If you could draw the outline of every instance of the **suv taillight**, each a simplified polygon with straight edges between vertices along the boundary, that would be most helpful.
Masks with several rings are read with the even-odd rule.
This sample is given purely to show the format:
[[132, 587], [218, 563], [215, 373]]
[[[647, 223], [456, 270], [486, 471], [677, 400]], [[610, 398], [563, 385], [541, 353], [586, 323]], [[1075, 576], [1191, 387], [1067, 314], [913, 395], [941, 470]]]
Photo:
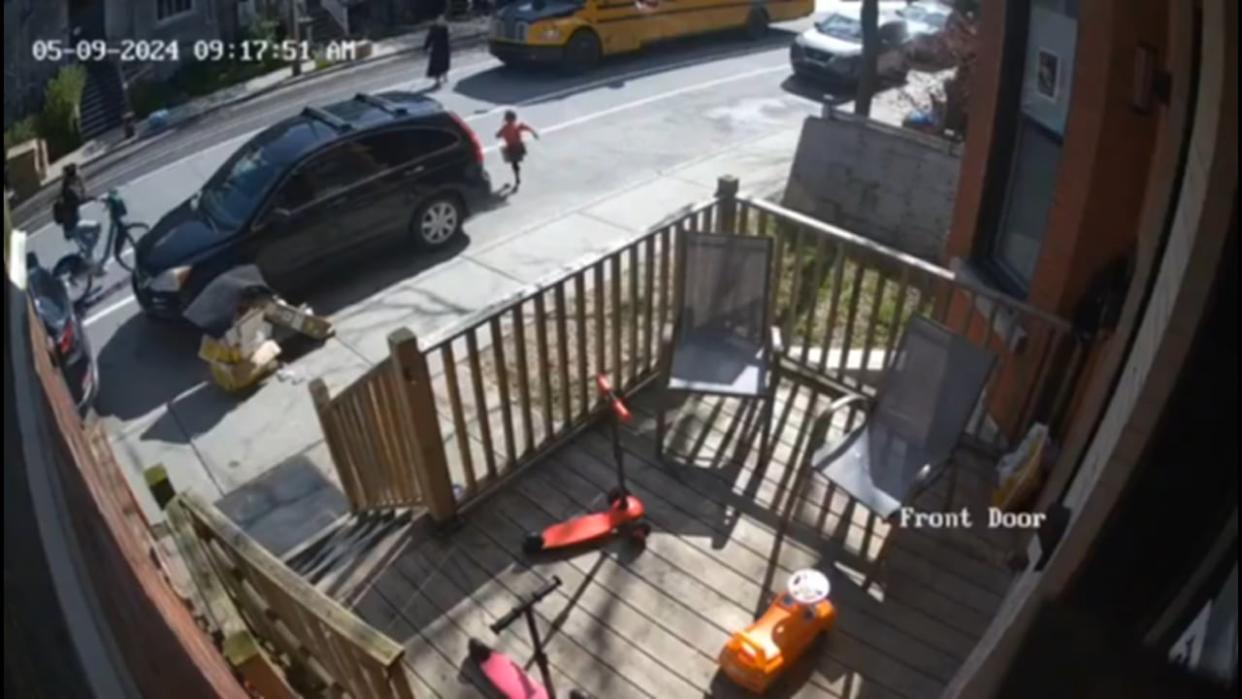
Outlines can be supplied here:
[[467, 123], [456, 114], [450, 115], [458, 125], [468, 136], [471, 142], [473, 149], [475, 158], [478, 164], [484, 165], [484, 150], [482, 144], [477, 135], [470, 127]]
[[65, 325], [56, 341], [57, 348], [59, 353], [62, 357], [67, 357], [72, 351], [76, 345], [76, 338], [73, 324], [70, 322]]

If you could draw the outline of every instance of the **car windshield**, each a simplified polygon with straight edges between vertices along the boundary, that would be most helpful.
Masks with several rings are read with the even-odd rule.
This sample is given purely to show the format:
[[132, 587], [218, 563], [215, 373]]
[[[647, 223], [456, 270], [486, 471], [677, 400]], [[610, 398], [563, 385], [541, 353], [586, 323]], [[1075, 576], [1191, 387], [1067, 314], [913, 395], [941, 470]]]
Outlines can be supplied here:
[[203, 189], [201, 203], [211, 217], [227, 229], [236, 229], [245, 221], [258, 205], [262, 197], [280, 175], [282, 164], [271, 160], [262, 148], [247, 149]]
[[815, 26], [820, 33], [835, 38], [853, 42], [862, 42], [862, 29], [861, 24], [857, 19], [839, 14], [832, 14]]
[[924, 24], [934, 30], [939, 30], [943, 29], [947, 22], [949, 14], [915, 5], [906, 9], [904, 13], [904, 18], [912, 22]]
[[285, 171], [305, 153], [320, 143], [330, 139], [333, 133], [329, 126], [313, 121], [298, 120], [278, 127], [262, 134], [244, 146], [220, 168], [202, 190], [199, 204], [223, 235], [237, 230], [250, 218]]

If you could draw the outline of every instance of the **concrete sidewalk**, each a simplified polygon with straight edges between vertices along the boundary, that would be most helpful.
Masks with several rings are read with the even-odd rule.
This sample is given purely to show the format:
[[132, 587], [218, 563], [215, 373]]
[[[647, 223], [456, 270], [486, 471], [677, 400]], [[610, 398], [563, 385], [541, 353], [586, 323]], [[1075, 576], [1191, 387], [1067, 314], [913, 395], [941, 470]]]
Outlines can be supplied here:
[[[128, 423], [110, 425], [117, 456], [152, 521], [162, 518], [142, 481], [142, 469], [158, 463], [165, 465], [177, 490], [193, 490], [218, 503], [227, 514], [279, 555], [346, 513], [346, 508], [307, 389], [309, 379], [321, 376], [334, 394], [387, 355], [387, 335], [403, 326], [425, 339], [454, 330], [472, 314], [582, 260], [634, 239], [680, 208], [711, 198], [719, 175], [740, 175], [744, 193], [774, 195], [784, 187], [800, 131], [786, 129], [676, 168], [631, 188], [614, 192], [477, 248], [472, 247], [433, 268], [332, 313], [338, 335], [315, 352], [290, 364], [283, 377], [272, 377], [253, 394], [240, 399], [203, 383], [188, 388], [159, 411]], [[202, 374], [191, 351], [178, 366], [160, 367], [169, 382]], [[126, 352], [152, 351], [149, 338], [114, 339], [135, 344]], [[472, 226], [487, 225], [486, 213], [471, 222]]]

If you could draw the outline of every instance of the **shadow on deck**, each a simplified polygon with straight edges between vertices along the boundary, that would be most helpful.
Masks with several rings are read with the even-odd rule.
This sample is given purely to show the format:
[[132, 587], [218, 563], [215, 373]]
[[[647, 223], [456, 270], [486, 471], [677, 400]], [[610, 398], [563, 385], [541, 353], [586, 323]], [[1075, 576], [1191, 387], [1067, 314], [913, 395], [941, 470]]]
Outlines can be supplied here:
[[[977, 527], [969, 530], [889, 529], [816, 474], [794, 468], [836, 425], [823, 424], [828, 400], [799, 386], [785, 385], [776, 412], [778, 443], [770, 463], [757, 465], [757, 411], [743, 403], [712, 398], [687, 401], [676, 410], [664, 460], [654, 457], [655, 391], [642, 391], [632, 401], [636, 419], [621, 432], [630, 490], [644, 501], [653, 532], [644, 551], [625, 538], [570, 553], [527, 557], [521, 549], [524, 534], [601, 504], [616, 478], [608, 429], [596, 426], [532, 466], [468, 512], [458, 530], [434, 537], [415, 527], [397, 555], [348, 600], [363, 620], [404, 645], [419, 696], [477, 696], [482, 685], [467, 661], [467, 642], [473, 635], [524, 661], [532, 656], [521, 623], [494, 637], [487, 626], [512, 607], [516, 598], [556, 575], [565, 584], [539, 606], [558, 692], [577, 687], [599, 697], [651, 697], [740, 696], [745, 694], [718, 675], [716, 657], [731, 632], [748, 625], [795, 570], [815, 566], [829, 575], [838, 622], [770, 694], [775, 696], [936, 697], [985, 629], [1001, 600], [1010, 577], [1001, 562], [1002, 533], [981, 529], [990, 486], [982, 460], [960, 452], [956, 479], [945, 478], [917, 503], [926, 512], [971, 507]], [[895, 537], [879, 567], [873, 561], [885, 537]]]

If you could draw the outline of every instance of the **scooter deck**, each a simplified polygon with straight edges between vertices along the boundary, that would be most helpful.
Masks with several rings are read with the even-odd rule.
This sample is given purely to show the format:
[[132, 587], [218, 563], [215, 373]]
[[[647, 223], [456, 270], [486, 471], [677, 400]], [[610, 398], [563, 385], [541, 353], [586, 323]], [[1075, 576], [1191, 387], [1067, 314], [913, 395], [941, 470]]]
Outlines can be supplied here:
[[544, 686], [527, 675], [516, 661], [501, 653], [493, 650], [482, 643], [471, 639], [471, 653], [488, 682], [506, 699], [551, 699]]
[[534, 541], [527, 543], [530, 550], [544, 550], [577, 546], [610, 536], [620, 528], [641, 519], [645, 512], [643, 504], [638, 498], [629, 495], [623, 509], [621, 501], [614, 502], [606, 511], [584, 515], [548, 527], [542, 531], [540, 545], [536, 547]]

